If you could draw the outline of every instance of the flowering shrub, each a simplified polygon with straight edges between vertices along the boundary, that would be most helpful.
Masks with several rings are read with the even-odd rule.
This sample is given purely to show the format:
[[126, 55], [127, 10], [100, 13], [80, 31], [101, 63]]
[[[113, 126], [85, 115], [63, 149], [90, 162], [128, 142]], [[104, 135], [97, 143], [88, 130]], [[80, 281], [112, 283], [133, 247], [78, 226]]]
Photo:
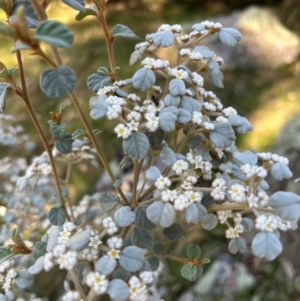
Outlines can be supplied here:
[[[73, 35], [69, 28], [57, 21], [47, 20], [46, 2], [41, 3], [36, 0], [0, 0], [0, 6], [7, 16], [7, 23], [0, 23], [0, 32], [16, 42], [12, 52], [16, 55], [18, 66], [10, 69], [0, 62], [0, 109], [4, 110], [7, 90], [17, 94], [23, 101], [46, 150], [29, 165], [25, 159], [5, 158], [1, 160], [1, 194], [6, 210], [1, 230], [0, 264], [1, 300], [42, 300], [31, 293], [31, 287], [41, 271], [49, 271], [55, 266], [68, 271], [61, 300], [93, 300], [98, 296], [106, 294], [113, 300], [160, 300], [161, 296], [157, 289], [162, 262], [167, 258], [180, 262], [182, 277], [195, 281], [203, 272], [203, 265], [211, 261], [207, 258], [201, 258], [201, 248], [195, 244], [186, 245], [186, 258], [167, 253], [164, 247], [171, 241], [180, 240], [185, 233], [201, 228], [208, 232], [220, 224], [225, 224], [229, 251], [234, 254], [246, 250], [243, 233], [249, 231], [256, 232], [250, 248], [255, 256], [273, 261], [281, 252], [280, 232], [295, 228], [300, 214], [300, 197], [290, 192], [277, 192], [270, 196], [266, 193], [269, 184], [264, 180], [269, 173], [278, 180], [292, 178], [287, 159], [275, 154], [250, 151], [239, 152], [235, 144], [235, 133], [244, 134], [252, 129], [250, 122], [231, 107], [224, 108], [217, 96], [203, 87], [206, 79], [217, 87], [223, 88], [222, 58], [201, 43], [207, 36], [216, 35], [226, 46], [234, 46], [241, 38], [240, 32], [232, 28], [223, 28], [221, 24], [206, 21], [194, 25], [190, 33], [184, 34], [180, 25], [162, 25], [157, 31], [146, 36], [146, 41], [136, 45], [130, 59], [131, 66], [141, 60], [141, 67], [130, 79], [116, 80], [112, 43], [117, 37], [137, 38], [127, 26], [117, 24], [110, 32], [105, 22], [105, 0], [95, 0], [91, 7], [85, 8], [83, 0], [62, 0], [68, 5], [79, 11], [76, 19], [80, 21], [90, 14], [100, 21], [106, 38], [109, 67], [101, 67], [87, 79], [88, 88], [96, 93], [90, 100], [90, 118], [97, 120], [103, 118], [119, 122], [112, 131], [122, 140], [124, 156], [119, 166], [123, 169], [133, 166], [133, 178], [130, 191], [123, 189], [122, 179], [116, 179], [96, 137], [99, 131], [92, 129], [80, 105], [75, 92], [76, 74], [69, 66], [63, 64], [57, 48], [71, 47]], [[36, 115], [27, 90], [21, 51], [28, 50], [48, 62], [50, 68], [42, 71], [40, 78], [40, 88], [50, 98], [61, 98], [66, 95], [70, 97], [84, 126], [71, 134], [67, 133], [67, 125], [63, 121], [65, 106], [61, 105], [58, 112], [52, 113], [49, 128], [52, 138], [48, 141]], [[96, 167], [98, 156], [111, 180], [114, 192], [106, 191], [85, 196], [78, 205], [73, 204], [68, 194], [68, 187], [72, 166], [83, 160]], [[33, 147], [28, 136], [21, 136], [22, 128], [9, 125], [13, 117], [1, 113], [1, 145]], [[178, 63], [172, 67], [168, 61], [157, 58], [156, 50], [161, 47], [173, 47]], [[66, 179], [59, 178], [56, 167], [62, 163], [68, 166]], [[46, 53], [40, 45], [44, 43], [49, 46], [54, 58]], [[21, 235], [26, 229], [29, 240], [24, 242]], [[155, 85], [157, 78], [164, 82], [163, 86]]]

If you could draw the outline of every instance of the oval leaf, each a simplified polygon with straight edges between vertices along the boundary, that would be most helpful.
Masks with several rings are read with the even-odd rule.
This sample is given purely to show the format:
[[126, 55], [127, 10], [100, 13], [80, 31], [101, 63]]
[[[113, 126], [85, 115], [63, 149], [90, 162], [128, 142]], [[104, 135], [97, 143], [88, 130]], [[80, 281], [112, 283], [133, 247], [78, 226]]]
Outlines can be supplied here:
[[183, 80], [176, 78], [174, 79], [172, 79], [169, 84], [169, 89], [170, 93], [174, 96], [181, 96], [185, 94], [186, 90], [185, 84]]
[[66, 216], [65, 211], [62, 207], [56, 208], [55, 207], [50, 209], [48, 216], [49, 220], [53, 225], [62, 226], [64, 223], [66, 219]]
[[122, 280], [120, 279], [113, 279], [113, 280], [109, 282], [109, 286], [108, 287], [107, 292], [111, 299], [115, 301], [122, 301], [127, 300], [128, 297], [130, 292], [129, 289], [128, 285]]
[[213, 229], [217, 226], [218, 222], [218, 221], [217, 217], [213, 214], [208, 214], [204, 220], [202, 226], [203, 228], [207, 230], [211, 230]]
[[230, 124], [228, 123], [214, 123], [214, 129], [209, 135], [211, 141], [216, 147], [221, 148], [225, 148], [230, 147], [233, 141], [235, 141], [235, 135], [233, 130]]
[[46, 20], [39, 24], [39, 26], [37, 27], [35, 35], [32, 37], [38, 40], [57, 47], [61, 47], [64, 48], [69, 47], [72, 45], [74, 38], [73, 34], [69, 28], [63, 24], [57, 21], [50, 20]]
[[193, 278], [197, 273], [197, 267], [191, 262], [190, 262], [186, 264], [181, 268], [180, 272], [182, 277], [186, 278], [187, 279]]
[[91, 230], [90, 228], [85, 230], [84, 231], [75, 233], [69, 240], [67, 243], [67, 247], [71, 250], [76, 251], [80, 251], [84, 249], [88, 244], [90, 240], [91, 234]]
[[253, 239], [251, 247], [254, 255], [260, 258], [265, 258], [268, 260], [272, 260], [276, 258], [282, 251], [282, 247], [281, 243], [275, 233], [271, 232], [259, 232]]
[[144, 255], [143, 251], [139, 248], [135, 246], [131, 246], [124, 248], [120, 253], [120, 255], [119, 262], [123, 269], [124, 269], [129, 272], [135, 272], [139, 270], [142, 266], [144, 261]]
[[65, 65], [61, 65], [56, 68], [44, 70], [41, 74], [40, 79], [40, 86], [43, 91], [48, 97], [55, 98], [59, 98], [63, 97], [67, 93], [71, 93], [74, 89], [76, 84], [77, 78], [75, 72], [69, 67]]
[[74, 141], [71, 134], [62, 134], [55, 142], [55, 146], [59, 152], [64, 153], [62, 154], [67, 154], [71, 152], [72, 150], [72, 144]]
[[95, 266], [95, 270], [100, 274], [104, 275], [108, 275], [114, 271], [117, 265], [117, 260], [108, 256], [103, 256], [96, 262]]
[[137, 71], [136, 72], [132, 78], [132, 82], [133, 86], [135, 89], [139, 89], [143, 91], [150, 89], [155, 83], [156, 79], [155, 74], [152, 69], [146, 68], [142, 68]]
[[34, 280], [34, 276], [26, 270], [20, 270], [18, 273], [17, 278], [16, 276], [15, 283], [16, 283], [18, 287], [22, 288], [26, 288], [32, 285]]
[[112, 33], [112, 34], [115, 38], [117, 36], [133, 38], [137, 38], [137, 37], [127, 26], [119, 24], [118, 24], [113, 28]]
[[223, 28], [219, 31], [218, 35], [221, 42], [226, 45], [232, 47], [236, 45], [238, 41], [240, 41], [242, 37], [241, 33], [236, 29], [232, 28]]
[[142, 133], [138, 132], [132, 132], [131, 136], [123, 141], [123, 146], [125, 153], [127, 153], [131, 158], [136, 159], [144, 159], [148, 153], [149, 147], [149, 141], [146, 135]]
[[182, 229], [180, 225], [176, 223], [175, 223], [170, 226], [171, 227], [164, 228], [163, 233], [168, 239], [173, 240], [173, 241], [178, 240], [182, 237], [183, 233]]
[[199, 246], [194, 244], [189, 244], [187, 247], [187, 254], [188, 258], [192, 259], [199, 258], [200, 258], [201, 254], [201, 250]]
[[135, 220], [136, 215], [134, 214], [136, 213], [132, 212], [129, 206], [124, 206], [126, 207], [122, 207], [117, 210], [114, 215], [114, 220], [117, 225], [117, 226], [122, 227], [130, 226]]
[[292, 173], [287, 165], [281, 162], [278, 162], [274, 164], [271, 169], [271, 173], [274, 178], [279, 181], [283, 181], [282, 180], [291, 178], [293, 175], [293, 173]]
[[152, 247], [152, 239], [151, 235], [147, 230], [139, 228], [135, 227], [137, 228], [134, 228], [131, 234], [131, 240], [133, 245], [142, 248], [146, 248], [151, 249]]
[[163, 227], [170, 227], [173, 223], [175, 219], [176, 214], [174, 209], [172, 205], [171, 204], [160, 201], [156, 201], [147, 208], [147, 216], [150, 221], [157, 225], [161, 225]]
[[153, 36], [153, 40], [154, 42], [157, 46], [168, 47], [172, 45], [174, 41], [175, 37], [172, 31], [167, 30], [165, 31], [160, 31], [156, 32]]
[[228, 248], [230, 253], [235, 254], [238, 252], [243, 253], [246, 249], [246, 245], [243, 239], [239, 237], [234, 237], [236, 238], [231, 239], [229, 243]]
[[120, 204], [120, 199], [118, 195], [110, 193], [104, 193], [100, 195], [100, 202], [101, 208], [102, 208], [104, 212], [109, 212], [115, 208], [116, 206]]

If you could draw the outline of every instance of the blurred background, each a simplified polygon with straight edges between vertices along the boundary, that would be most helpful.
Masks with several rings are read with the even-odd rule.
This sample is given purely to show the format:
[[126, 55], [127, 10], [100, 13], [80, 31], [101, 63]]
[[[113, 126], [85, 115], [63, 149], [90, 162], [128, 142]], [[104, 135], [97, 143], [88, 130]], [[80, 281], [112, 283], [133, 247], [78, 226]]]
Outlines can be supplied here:
[[[155, 31], [162, 23], [181, 24], [188, 32], [193, 24], [206, 20], [219, 21], [226, 27], [234, 27], [241, 31], [244, 39], [234, 48], [224, 47], [212, 38], [207, 45], [224, 59], [224, 89], [213, 88], [206, 80], [205, 88], [214, 92], [225, 106], [231, 106], [237, 109], [240, 115], [247, 117], [254, 126], [254, 131], [237, 139], [240, 150], [251, 149], [259, 151], [273, 151], [288, 157], [291, 161], [295, 178], [300, 177], [299, 157], [300, 149], [299, 133], [300, 127], [300, 0], [183, 0], [110, 0], [107, 4], [107, 22], [112, 29], [116, 24], [125, 24], [139, 37], [139, 41], [120, 38], [116, 40], [114, 45], [116, 64], [119, 68], [118, 79], [130, 78], [141, 65], [129, 66], [129, 59], [136, 43], [143, 41], [146, 34]], [[224, 228], [220, 228], [205, 235], [201, 234], [201, 245], [206, 256], [212, 259], [213, 264], [205, 267], [205, 274], [197, 284], [181, 281], [178, 265], [170, 265], [166, 267], [173, 276], [165, 281], [170, 287], [165, 301], [178, 300], [184, 301], [205, 300], [214, 300], [289, 301], [300, 300], [300, 244], [299, 233], [283, 233], [282, 240], [287, 247], [282, 255], [272, 263], [253, 258], [250, 252], [234, 256], [228, 255], [224, 233]], [[61, 51], [64, 63], [72, 67], [78, 75], [76, 91], [87, 115], [89, 115], [89, 98], [95, 94], [87, 89], [86, 78], [101, 66], [108, 67], [105, 44], [101, 28], [94, 18], [88, 17], [81, 22], [75, 21], [76, 12], [59, 1], [52, 1], [49, 10], [49, 19], [56, 19], [69, 25], [75, 34], [74, 47]], [[66, 104], [66, 112], [64, 121], [68, 124], [66, 132], [70, 133], [79, 128], [83, 128], [69, 99], [55, 100], [47, 98], [39, 88], [39, 73], [48, 67], [45, 62], [24, 51], [25, 67], [29, 90], [36, 112], [50, 140], [50, 133], [48, 123], [50, 110], [56, 112], [62, 103]], [[20, 99], [9, 93], [7, 100], [5, 113], [15, 115], [14, 123], [22, 125], [25, 131], [35, 143], [36, 147], [29, 150], [0, 145], [0, 159], [7, 155], [24, 156], [29, 159], [43, 150], [26, 110]], [[87, 166], [83, 164], [78, 166], [71, 178], [71, 193], [79, 201], [84, 193], [92, 193], [99, 174], [99, 169], [89, 170], [89, 187], [86, 186]], [[104, 148], [111, 157], [119, 156], [120, 142], [111, 131], [112, 125], [106, 126], [105, 121], [91, 121], [94, 128], [101, 129], [100, 139]], [[9, 68], [16, 67], [16, 58], [10, 51], [14, 43], [1, 37], [0, 60]], [[273, 190], [293, 189], [294, 193], [300, 190], [292, 181], [272, 185]], [[171, 60], [169, 51], [160, 51], [162, 56]], [[190, 239], [199, 239], [200, 232]], [[0, 20], [4, 21], [4, 15], [0, 12]], [[185, 246], [179, 247], [178, 252], [183, 251]]]

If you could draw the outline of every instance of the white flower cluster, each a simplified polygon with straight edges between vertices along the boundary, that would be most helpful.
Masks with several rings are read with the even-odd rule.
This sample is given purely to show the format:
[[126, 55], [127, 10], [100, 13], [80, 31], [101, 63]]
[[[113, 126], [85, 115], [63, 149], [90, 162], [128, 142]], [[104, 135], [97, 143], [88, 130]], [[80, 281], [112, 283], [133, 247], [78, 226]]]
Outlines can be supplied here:
[[278, 229], [284, 231], [288, 231], [286, 230], [291, 229], [291, 223], [288, 221], [283, 221], [279, 216], [270, 214], [270, 215], [261, 214], [256, 218], [255, 223], [255, 227], [257, 230], [264, 231], [272, 232]]
[[107, 233], [110, 235], [112, 235], [118, 231], [118, 228], [115, 223], [111, 217], [107, 217], [103, 219], [103, 227], [107, 229]]
[[160, 26], [157, 31], [171, 31], [175, 34], [180, 34], [182, 32], [182, 28], [181, 25], [177, 24], [172, 25], [166, 24], [164, 24]]
[[245, 164], [240, 167], [242, 171], [246, 176], [248, 178], [252, 178], [250, 177], [256, 176], [260, 178], [265, 178], [267, 175], [267, 171], [264, 167], [255, 165]]
[[228, 192], [228, 194], [230, 201], [235, 202], [241, 203], [246, 201], [246, 188], [244, 185], [238, 184], [233, 184]]
[[2, 289], [6, 292], [7, 292], [11, 289], [13, 282], [17, 275], [17, 271], [13, 267], [14, 264], [12, 260], [8, 260], [3, 262], [0, 264], [0, 283], [2, 283]]
[[232, 211], [230, 210], [219, 210], [221, 211], [217, 211], [217, 215], [220, 222], [222, 224], [226, 223], [227, 219], [231, 217], [232, 217]]
[[213, 190], [210, 194], [213, 199], [219, 201], [221, 201], [225, 199], [226, 193], [226, 183], [224, 179], [220, 177], [213, 180], [212, 185]]
[[151, 284], [153, 281], [153, 273], [149, 271], [144, 271], [139, 274], [139, 278], [136, 276], [131, 276], [131, 277], [128, 282], [129, 286], [130, 295], [129, 296], [129, 300], [134, 301], [147, 301], [149, 300], [149, 296], [147, 288], [147, 284]]
[[109, 281], [107, 280], [105, 275], [102, 275], [97, 272], [91, 272], [87, 275], [86, 280], [86, 284], [94, 290], [98, 295], [106, 293], [109, 283]]
[[282, 163], [286, 165], [290, 164], [289, 163], [289, 161], [286, 157], [280, 156], [276, 154], [270, 153], [272, 152], [268, 152], [266, 153], [259, 153], [257, 154], [258, 158], [264, 161], [265, 161], [272, 166], [273, 164], [278, 163]]
[[238, 237], [239, 237], [240, 233], [242, 233], [244, 232], [244, 228], [242, 224], [241, 225], [242, 217], [240, 213], [236, 213], [234, 216], [234, 220], [235, 226], [233, 227], [229, 227], [225, 232], [226, 238], [231, 239]]
[[169, 75], [172, 77], [184, 80], [188, 78], [189, 77], [188, 72], [182, 69], [174, 68], [169, 68], [168, 71]]
[[164, 69], [169, 67], [169, 61], [165, 60], [158, 59], [154, 59], [149, 57], [146, 57], [141, 63], [143, 67], [151, 69], [156, 70]]

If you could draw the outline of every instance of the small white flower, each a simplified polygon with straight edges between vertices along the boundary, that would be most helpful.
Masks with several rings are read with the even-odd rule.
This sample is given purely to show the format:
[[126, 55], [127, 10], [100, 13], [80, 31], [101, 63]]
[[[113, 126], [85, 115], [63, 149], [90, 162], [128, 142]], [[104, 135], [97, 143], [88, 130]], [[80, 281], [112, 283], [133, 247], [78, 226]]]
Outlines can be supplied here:
[[217, 211], [218, 218], [221, 224], [224, 224], [227, 220], [228, 218], [232, 217], [232, 211], [230, 210], [227, 210], [223, 211]]
[[250, 208], [254, 207], [258, 207], [258, 202], [259, 198], [253, 194], [251, 194], [248, 198], [247, 196], [247, 200]]
[[246, 200], [246, 191], [244, 186], [239, 184], [233, 184], [228, 192], [229, 195], [232, 202], [245, 202]]
[[166, 189], [168, 190], [163, 190], [161, 194], [161, 199], [166, 202], [170, 201], [171, 202], [175, 201], [174, 200], [177, 196], [177, 192], [176, 190], [172, 190]]
[[98, 294], [104, 294], [107, 290], [109, 282], [106, 280], [106, 276], [104, 275], [102, 275], [97, 272], [90, 272], [87, 276], [86, 280], [86, 284], [90, 287], [94, 289], [94, 291]]
[[100, 240], [98, 235], [97, 235], [93, 237], [90, 237], [90, 242], [88, 246], [94, 248], [94, 249], [98, 249], [98, 246], [102, 244], [102, 241]]
[[178, 160], [173, 164], [172, 169], [177, 175], [183, 174], [181, 173], [189, 168], [188, 162], [184, 160], [178, 159], [180, 160]]
[[116, 259], [120, 258], [119, 257], [120, 250], [112, 249], [106, 254], [110, 257]]
[[138, 131], [139, 122], [136, 122], [133, 120], [132, 119], [130, 123], [127, 123], [127, 127], [128, 127], [130, 131]]
[[163, 177], [162, 175], [156, 180], [155, 185], [159, 190], [162, 190], [170, 186], [171, 184], [171, 182], [169, 178], [167, 177]]
[[185, 209], [189, 204], [189, 199], [183, 194], [181, 194], [175, 199], [174, 204], [174, 209], [180, 211], [186, 210]]
[[141, 279], [144, 284], [149, 284], [153, 282], [153, 273], [150, 271], [144, 271], [139, 274], [139, 278]]
[[113, 105], [109, 107], [108, 106], [108, 110], [106, 114], [106, 115], [109, 120], [112, 120], [118, 118], [119, 115], [122, 111], [122, 109], [120, 105]]
[[59, 264], [60, 269], [64, 269], [69, 270], [73, 269], [73, 268], [77, 262], [77, 257], [78, 253], [75, 251], [71, 251], [71, 250], [64, 254], [62, 254], [58, 257], [57, 261]]
[[262, 214], [257, 217], [255, 221], [255, 228], [261, 231], [267, 231], [272, 232], [277, 229], [277, 218], [273, 215], [264, 215]]
[[146, 113], [145, 115], [145, 119], [149, 121], [146, 124], [146, 128], [151, 132], [157, 131], [156, 130], [159, 126], [159, 117], [156, 116], [155, 113]]
[[188, 198], [191, 203], [194, 202], [199, 202], [197, 203], [201, 202], [201, 201], [203, 197], [203, 193], [201, 192], [195, 192], [191, 190], [187, 191], [186, 190], [184, 194], [188, 197]]
[[114, 249], [118, 249], [122, 248], [123, 244], [123, 239], [119, 237], [115, 236], [112, 237], [107, 240], [107, 244], [109, 248]]
[[119, 124], [115, 127], [114, 131], [117, 135], [117, 137], [122, 137], [123, 139], [127, 139], [131, 134], [131, 133], [130, 129], [123, 124]]
[[222, 111], [225, 116], [225, 117], [229, 117], [233, 115], [237, 115], [237, 111], [233, 108], [232, 107], [228, 107], [222, 110]]
[[192, 117], [192, 122], [196, 124], [201, 125], [203, 121], [202, 117], [203, 117], [202, 113], [200, 112], [194, 111]]
[[[183, 56], [188, 56], [189, 55], [191, 51], [187, 48], [182, 48], [179, 53], [180, 53], [180, 56], [185, 57]], [[187, 35], [186, 34], [187, 40], [189, 40], [189, 36]], [[184, 37], [181, 37], [181, 41], [182, 39]]]

